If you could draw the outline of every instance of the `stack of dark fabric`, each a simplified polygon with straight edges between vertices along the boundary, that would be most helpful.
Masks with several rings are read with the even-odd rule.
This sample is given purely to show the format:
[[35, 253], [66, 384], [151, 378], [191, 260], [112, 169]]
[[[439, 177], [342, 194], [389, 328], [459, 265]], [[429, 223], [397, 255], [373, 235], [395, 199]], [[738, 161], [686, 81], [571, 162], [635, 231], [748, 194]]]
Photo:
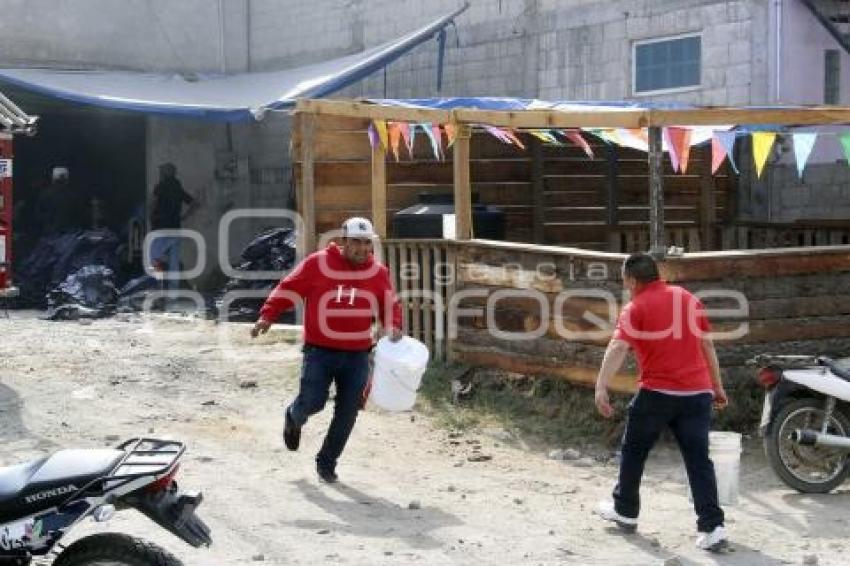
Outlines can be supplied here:
[[[282, 228], [270, 230], [259, 235], [241, 252], [242, 263], [233, 267], [239, 271], [245, 273], [245, 277], [231, 278], [214, 299], [214, 304], [216, 317], [221, 320], [252, 322], [256, 320], [260, 309], [265, 299], [278, 282], [279, 278], [269, 279], [257, 279], [250, 276], [252, 272], [272, 272], [280, 274], [289, 270], [293, 267], [296, 257], [296, 235], [293, 229]], [[278, 322], [291, 322], [294, 316], [291, 312], [282, 314]]]
[[102, 318], [114, 314], [118, 297], [118, 293], [113, 280], [114, 274], [113, 270], [103, 265], [86, 265], [70, 275], [47, 295], [48, 307], [46, 318], [52, 320], [74, 320], [82, 318]]
[[48, 300], [47, 293], [65, 281], [68, 276], [87, 266], [100, 266], [110, 270], [114, 274], [119, 265], [119, 242], [114, 233], [107, 229], [79, 231], [46, 236], [40, 239], [34, 248], [18, 266], [16, 278], [21, 291], [20, 305], [25, 307], [44, 308]]
[[[161, 280], [147, 274], [140, 276], [129, 281], [119, 290], [118, 310], [121, 312], [127, 312], [140, 311], [144, 310], [149, 292], [154, 291], [162, 293], [164, 288]], [[154, 301], [150, 306], [154, 307], [158, 307], [161, 302]]]

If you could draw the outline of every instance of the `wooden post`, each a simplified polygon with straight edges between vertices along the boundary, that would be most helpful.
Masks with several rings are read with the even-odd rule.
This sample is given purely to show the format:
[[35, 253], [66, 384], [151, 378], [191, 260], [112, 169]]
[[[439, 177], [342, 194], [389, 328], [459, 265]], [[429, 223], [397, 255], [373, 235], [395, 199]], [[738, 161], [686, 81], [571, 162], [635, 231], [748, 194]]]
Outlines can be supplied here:
[[606, 144], [607, 172], [605, 197], [606, 207], [606, 221], [608, 233], [608, 251], [613, 252], [620, 252], [622, 247], [620, 242], [621, 236], [618, 230], [619, 184], [619, 167], [617, 146], [614, 144]]
[[648, 128], [649, 142], [649, 150], [648, 154], [650, 194], [649, 202], [650, 208], [650, 233], [649, 252], [656, 258], [663, 259], [666, 255], [666, 241], [664, 229], [664, 203], [663, 180], [664, 173], [663, 160], [662, 131], [660, 127], [654, 126]]
[[316, 244], [315, 203], [314, 151], [315, 127], [315, 115], [307, 113], [300, 115], [301, 141], [301, 157], [302, 161], [299, 206], [299, 212], [302, 218], [305, 233], [304, 237], [305, 255], [313, 252]]
[[471, 239], [473, 234], [472, 225], [470, 158], [471, 127], [465, 124], [458, 124], [457, 129], [457, 135], [454, 143], [453, 166], [454, 196], [456, 223], [456, 240], [466, 240]]
[[537, 244], [545, 244], [545, 233], [544, 224], [545, 220], [544, 177], [544, 171], [543, 148], [541, 142], [536, 137], [530, 140], [531, 147], [532, 165], [531, 177], [533, 194], [532, 205], [533, 242]]
[[372, 220], [375, 231], [379, 238], [384, 239], [387, 237], [387, 194], [386, 171], [386, 149], [379, 144], [372, 151], [371, 174], [372, 196]]
[[715, 244], [716, 206], [715, 183], [714, 178], [711, 172], [711, 149], [709, 145], [702, 152], [700, 164], [700, 184], [699, 217], [701, 250], [688, 250], [691, 251], [707, 251], [714, 250]]

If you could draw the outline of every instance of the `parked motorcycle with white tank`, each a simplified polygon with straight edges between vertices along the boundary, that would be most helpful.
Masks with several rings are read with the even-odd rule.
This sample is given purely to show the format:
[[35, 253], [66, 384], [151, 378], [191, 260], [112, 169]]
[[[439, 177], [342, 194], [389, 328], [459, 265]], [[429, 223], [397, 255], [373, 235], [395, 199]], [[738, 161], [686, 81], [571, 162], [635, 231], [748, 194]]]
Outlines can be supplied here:
[[802, 493], [828, 493], [844, 482], [850, 471], [850, 363], [821, 356], [781, 355], [759, 355], [747, 363], [758, 368], [756, 377], [766, 391], [759, 431], [762, 436], [766, 455], [770, 465], [784, 483]]

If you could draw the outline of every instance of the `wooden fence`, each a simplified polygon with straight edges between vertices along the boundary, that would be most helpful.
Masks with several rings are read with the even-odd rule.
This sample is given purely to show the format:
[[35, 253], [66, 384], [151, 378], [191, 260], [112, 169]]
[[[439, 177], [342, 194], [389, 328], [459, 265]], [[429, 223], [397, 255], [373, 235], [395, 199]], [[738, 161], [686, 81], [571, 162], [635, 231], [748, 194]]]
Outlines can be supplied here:
[[456, 242], [449, 240], [399, 239], [385, 241], [382, 248], [384, 259], [390, 270], [394, 285], [400, 297], [405, 330], [410, 335], [426, 344], [432, 353], [433, 359], [437, 361], [446, 361], [448, 357], [447, 326], [449, 305], [456, 287]]

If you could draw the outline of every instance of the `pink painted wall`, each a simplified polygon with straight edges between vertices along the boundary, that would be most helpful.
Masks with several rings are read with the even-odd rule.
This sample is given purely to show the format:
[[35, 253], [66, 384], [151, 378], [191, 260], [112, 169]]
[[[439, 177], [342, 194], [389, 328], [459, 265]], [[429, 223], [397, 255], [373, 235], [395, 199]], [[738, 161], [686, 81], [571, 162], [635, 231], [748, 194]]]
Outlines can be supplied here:
[[[781, 75], [779, 83], [780, 103], [795, 104], [824, 104], [824, 52], [829, 49], [837, 49], [840, 53], [841, 78], [840, 101], [842, 105], [850, 105], [850, 57], [811, 13], [800, 0], [782, 0], [782, 20]], [[831, 163], [844, 158], [844, 154], [834, 132], [839, 131], [843, 133], [850, 132], [849, 127], [819, 128], [825, 135], [818, 140], [810, 159], [809, 163]], [[783, 162], [788, 161], [793, 162], [793, 154], [783, 156]]]

